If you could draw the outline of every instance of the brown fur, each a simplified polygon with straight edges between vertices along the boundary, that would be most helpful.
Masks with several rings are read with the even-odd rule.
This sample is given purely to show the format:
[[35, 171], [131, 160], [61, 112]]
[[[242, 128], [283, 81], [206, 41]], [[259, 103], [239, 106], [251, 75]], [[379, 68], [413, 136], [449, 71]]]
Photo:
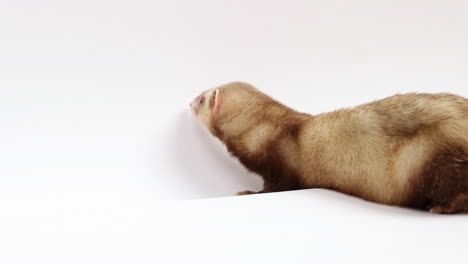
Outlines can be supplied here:
[[[239, 160], [249, 170], [264, 178], [264, 192], [292, 190], [317, 187], [328, 188], [380, 203], [426, 209], [436, 213], [453, 213], [468, 210], [468, 99], [450, 94], [412, 94], [398, 95], [353, 108], [340, 110], [315, 116], [297, 112], [283, 105], [246, 83], [231, 83], [205, 92], [194, 100], [192, 107], [196, 115], [212, 134], [224, 142], [229, 152]], [[207, 104], [197, 104], [202, 97], [206, 98]], [[221, 97], [217, 101], [215, 92]], [[241, 194], [252, 194], [250, 190]]]

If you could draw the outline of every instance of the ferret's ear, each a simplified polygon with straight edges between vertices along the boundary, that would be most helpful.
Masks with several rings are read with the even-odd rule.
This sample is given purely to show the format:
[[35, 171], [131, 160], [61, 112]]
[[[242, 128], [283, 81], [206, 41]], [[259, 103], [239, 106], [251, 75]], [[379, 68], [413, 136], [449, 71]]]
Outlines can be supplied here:
[[210, 103], [211, 111], [212, 109], [212, 115], [214, 119], [218, 114], [220, 110], [223, 103], [223, 100], [218, 88], [213, 93], [212, 99]]

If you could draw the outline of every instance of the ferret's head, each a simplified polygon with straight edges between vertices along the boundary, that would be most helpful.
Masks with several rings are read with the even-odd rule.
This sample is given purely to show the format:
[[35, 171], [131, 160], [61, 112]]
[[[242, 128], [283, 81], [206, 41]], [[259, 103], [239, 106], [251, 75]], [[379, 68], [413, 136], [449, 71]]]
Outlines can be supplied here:
[[191, 109], [201, 123], [214, 135], [218, 137], [222, 135], [227, 136], [240, 134], [252, 126], [260, 116], [264, 109], [264, 105], [274, 101], [270, 97], [262, 93], [250, 84], [239, 82], [233, 82], [211, 89], [207, 90], [195, 98], [190, 104]]
[[220, 92], [220, 88], [214, 88], [205, 91], [194, 99], [190, 104], [190, 107], [192, 111], [196, 116], [199, 121], [209, 129], [212, 127], [212, 123], [219, 113], [223, 104], [222, 96]]

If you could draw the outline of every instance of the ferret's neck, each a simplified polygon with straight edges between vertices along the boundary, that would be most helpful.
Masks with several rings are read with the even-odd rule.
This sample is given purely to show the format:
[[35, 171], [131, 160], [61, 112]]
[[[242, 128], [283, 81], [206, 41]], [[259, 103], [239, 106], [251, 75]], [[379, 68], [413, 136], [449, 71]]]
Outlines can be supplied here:
[[227, 115], [214, 126], [217, 133], [213, 133], [223, 141], [225, 141], [250, 135], [256, 130], [260, 130], [266, 137], [270, 136], [271, 132], [278, 132], [283, 129], [300, 125], [306, 119], [310, 117], [310, 115], [297, 112], [289, 108], [274, 101], [272, 101], [261, 106], [254, 106], [244, 107]]

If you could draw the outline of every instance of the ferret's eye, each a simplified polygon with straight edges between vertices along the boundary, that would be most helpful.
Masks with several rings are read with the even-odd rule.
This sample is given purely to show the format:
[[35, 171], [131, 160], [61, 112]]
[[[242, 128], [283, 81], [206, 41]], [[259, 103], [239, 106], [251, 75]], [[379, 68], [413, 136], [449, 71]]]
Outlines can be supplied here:
[[201, 97], [199, 103], [202, 104], [204, 103], [204, 97]]

